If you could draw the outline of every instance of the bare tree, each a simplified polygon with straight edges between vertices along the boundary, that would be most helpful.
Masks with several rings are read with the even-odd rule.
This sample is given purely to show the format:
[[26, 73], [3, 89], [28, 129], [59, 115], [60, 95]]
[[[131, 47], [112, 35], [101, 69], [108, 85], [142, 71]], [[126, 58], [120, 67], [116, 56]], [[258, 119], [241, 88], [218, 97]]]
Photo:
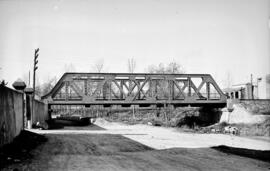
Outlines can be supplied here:
[[136, 66], [136, 62], [134, 58], [130, 58], [129, 60], [128, 58], [128, 72], [130, 73], [134, 73]]
[[163, 63], [160, 63], [160, 64], [156, 66], [154, 65], [150, 65], [147, 70], [148, 70], [149, 73], [165, 73], [165, 68]]
[[[134, 73], [136, 65], [136, 62], [134, 58], [130, 58], [129, 60], [128, 58], [128, 72], [130, 73]], [[133, 119], [137, 118], [135, 116], [135, 105], [132, 105], [132, 109], [134, 109], [132, 111], [133, 115]]]
[[75, 66], [71, 63], [69, 64], [65, 64], [64, 69], [65, 72], [75, 72], [76, 70]]
[[[150, 65], [148, 68], [148, 72], [151, 73], [157, 73], [164, 74], [166, 73], [171, 74], [176, 73], [180, 74], [185, 73], [184, 70], [181, 65], [175, 62], [172, 62], [167, 65], [165, 65], [162, 63], [159, 64], [155, 66], [156, 65]], [[164, 80], [165, 81], [160, 81], [158, 84], [162, 92], [158, 92], [161, 94], [159, 95], [165, 96], [165, 97], [169, 95], [169, 87], [168, 82]]]
[[172, 74], [176, 73], [180, 74], [178, 73], [184, 73], [184, 71], [183, 67], [179, 64], [175, 62], [170, 62], [172, 63], [169, 63], [166, 69], [166, 73], [172, 73]]
[[158, 64], [157, 66], [153, 65], [150, 65], [148, 68], [148, 72], [151, 73], [160, 73], [164, 74], [166, 73], [171, 74], [176, 73], [180, 74], [185, 73], [185, 72], [182, 66], [179, 64], [175, 62], [172, 62], [167, 65], [165, 65], [162, 63]]
[[44, 95], [45, 95], [50, 92], [53, 87], [54, 87], [57, 82], [57, 78], [55, 77], [51, 78], [47, 78], [49, 79], [44, 83], [43, 84], [41, 87], [42, 93]]
[[7, 82], [5, 82], [5, 80], [0, 80], [0, 86], [5, 86], [9, 83]]
[[95, 71], [99, 73], [103, 72], [104, 68], [104, 60], [102, 59], [99, 60], [98, 59], [94, 65]]

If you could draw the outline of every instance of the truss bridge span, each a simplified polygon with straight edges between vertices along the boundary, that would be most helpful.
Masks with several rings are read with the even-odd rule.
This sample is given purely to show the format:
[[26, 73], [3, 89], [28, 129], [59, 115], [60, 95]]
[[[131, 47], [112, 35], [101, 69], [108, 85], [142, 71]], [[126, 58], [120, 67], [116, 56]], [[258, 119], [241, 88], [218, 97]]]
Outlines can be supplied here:
[[184, 106], [205, 106], [222, 107], [226, 105], [226, 97], [210, 74], [160, 74], [138, 73], [65, 73], [56, 84], [54, 88], [46, 95], [41, 98], [46, 100], [49, 105], [83, 105], [88, 108], [92, 105], [103, 105], [104, 107], [108, 107], [112, 105], [120, 105], [124, 106], [137, 105], [145, 107], [152, 105], [163, 106], [163, 105]]

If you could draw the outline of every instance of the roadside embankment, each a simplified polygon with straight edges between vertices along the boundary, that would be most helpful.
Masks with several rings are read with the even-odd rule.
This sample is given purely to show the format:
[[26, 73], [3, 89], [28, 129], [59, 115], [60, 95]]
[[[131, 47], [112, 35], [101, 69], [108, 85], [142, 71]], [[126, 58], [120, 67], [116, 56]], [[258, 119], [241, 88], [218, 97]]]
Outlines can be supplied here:
[[244, 102], [237, 103], [232, 105], [231, 109], [224, 108], [222, 111], [221, 119], [220, 119], [219, 123], [225, 123], [238, 128], [239, 129], [239, 133], [240, 135], [249, 136], [270, 136], [270, 116], [267, 109], [269, 104], [266, 104], [264, 100], [263, 102], [265, 103], [259, 105], [259, 104], [255, 102], [253, 104], [250, 99], [248, 103]]

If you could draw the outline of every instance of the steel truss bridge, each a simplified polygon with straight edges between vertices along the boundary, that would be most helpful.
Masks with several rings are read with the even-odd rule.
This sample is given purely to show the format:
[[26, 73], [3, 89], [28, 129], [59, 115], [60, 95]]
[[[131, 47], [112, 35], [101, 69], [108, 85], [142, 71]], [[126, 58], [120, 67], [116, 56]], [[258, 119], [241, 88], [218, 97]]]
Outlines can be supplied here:
[[201, 106], [222, 107], [226, 105], [226, 97], [214, 80], [211, 75], [207, 74], [160, 74], [138, 73], [65, 73], [50, 92], [41, 98], [47, 101], [49, 106], [54, 105], [83, 105], [88, 108], [92, 105], [102, 105], [105, 107], [109, 107], [112, 105], [121, 105], [128, 108], [131, 105], [138, 105], [142, 107], [146, 107], [152, 105], [161, 106], [165, 105], [182, 106]]

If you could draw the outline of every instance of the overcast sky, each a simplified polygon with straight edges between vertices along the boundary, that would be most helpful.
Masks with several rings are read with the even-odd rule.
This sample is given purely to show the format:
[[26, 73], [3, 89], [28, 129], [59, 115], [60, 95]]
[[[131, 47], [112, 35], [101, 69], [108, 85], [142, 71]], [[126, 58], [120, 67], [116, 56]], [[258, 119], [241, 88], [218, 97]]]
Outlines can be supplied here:
[[93, 66], [96, 61], [104, 60], [105, 72], [127, 72], [127, 58], [134, 58], [137, 64], [135, 72], [145, 72], [147, 67], [152, 64], [167, 63], [174, 61], [182, 65], [187, 73], [211, 73], [221, 87], [225, 86], [229, 72], [233, 80], [233, 84], [242, 83], [249, 81], [251, 72], [255, 79], [270, 72], [270, 23], [270, 0], [132, 0], [61, 0], [51, 1], [35, 0], [31, 1], [25, 0], [0, 0], [0, 79], [5, 79], [11, 84], [18, 78], [24, 77], [33, 67], [34, 48], [40, 47], [40, 53], [37, 74], [41, 83], [54, 76], [60, 77], [64, 72], [65, 65], [73, 64], [77, 72], [85, 72], [94, 71]]

